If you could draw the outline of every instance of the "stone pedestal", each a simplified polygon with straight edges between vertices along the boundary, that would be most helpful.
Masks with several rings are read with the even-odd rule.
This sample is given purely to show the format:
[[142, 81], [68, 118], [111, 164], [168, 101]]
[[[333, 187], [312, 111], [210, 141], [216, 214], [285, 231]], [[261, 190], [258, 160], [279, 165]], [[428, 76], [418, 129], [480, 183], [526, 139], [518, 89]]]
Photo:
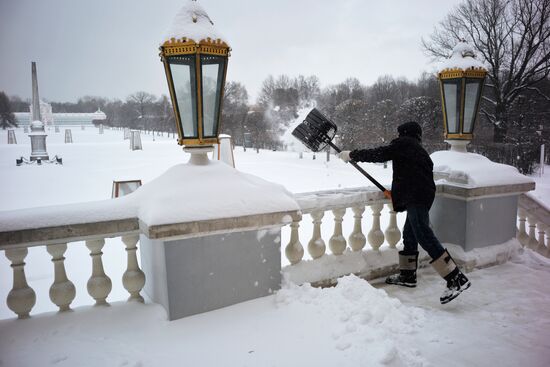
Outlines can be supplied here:
[[442, 243], [449, 243], [461, 246], [466, 251], [474, 249], [503, 243], [515, 237], [518, 205], [518, 198], [520, 194], [534, 189], [534, 183], [506, 185], [475, 188], [467, 188], [446, 184], [438, 186], [438, 194], [430, 211], [430, 220], [436, 235]]
[[152, 240], [143, 235], [141, 237], [141, 256], [142, 268], [146, 275], [147, 282], [144, 289], [153, 302], [162, 304], [167, 312], [169, 321], [192, 315], [213, 310], [267, 295], [280, 288], [281, 278], [280, 227], [268, 229], [237, 232], [183, 239]]
[[31, 150], [30, 160], [32, 161], [40, 159], [41, 160], [48, 160], [49, 156], [46, 149], [46, 134], [37, 134], [33, 135], [30, 135], [31, 141], [31, 146], [32, 152]]
[[153, 302], [163, 305], [170, 321], [192, 315], [213, 310], [267, 295], [280, 288], [281, 280], [281, 226], [301, 220], [301, 213], [295, 209], [276, 212], [255, 214], [243, 216], [201, 220], [160, 225], [148, 225], [140, 221], [141, 237], [140, 243], [141, 257], [141, 264], [147, 280], [144, 290]]

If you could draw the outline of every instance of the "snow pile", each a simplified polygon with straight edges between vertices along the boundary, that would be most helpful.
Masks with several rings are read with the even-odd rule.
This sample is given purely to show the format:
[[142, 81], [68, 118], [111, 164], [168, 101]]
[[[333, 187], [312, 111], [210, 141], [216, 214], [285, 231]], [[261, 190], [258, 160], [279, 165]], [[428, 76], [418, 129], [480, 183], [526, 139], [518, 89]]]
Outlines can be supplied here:
[[453, 48], [452, 52], [451, 57], [441, 62], [438, 68], [440, 72], [447, 70], [458, 69], [462, 70], [473, 69], [487, 69], [484, 63], [476, 59], [475, 51], [468, 43], [464, 42], [460, 42]]
[[464, 265], [467, 271], [471, 271], [475, 268], [481, 268], [487, 266], [491, 266], [495, 264], [502, 264], [515, 257], [523, 249], [516, 237], [504, 243], [485, 247], [477, 248], [467, 251], [458, 245], [446, 243], [444, 245], [452, 255], [455, 260]]
[[143, 186], [133, 194], [133, 200], [139, 204], [138, 218], [149, 226], [243, 216], [295, 210], [299, 210], [299, 206], [294, 199], [292, 194], [281, 185], [272, 183], [252, 175], [243, 173], [220, 161], [210, 161], [208, 165], [200, 165], [182, 164], [174, 166], [158, 178]]
[[448, 151], [438, 151], [431, 154], [431, 158], [434, 163], [434, 178], [440, 183], [449, 183], [461, 185], [468, 187], [480, 187], [495, 186], [509, 184], [517, 184], [530, 183], [534, 182], [532, 179], [519, 173], [515, 167], [493, 162], [487, 158], [479, 154]]
[[403, 305], [398, 299], [389, 297], [385, 291], [374, 287], [364, 280], [352, 275], [339, 279], [336, 288], [314, 288], [308, 284], [298, 286], [289, 282], [276, 294], [275, 299], [279, 307], [291, 310], [300, 309], [302, 314], [307, 316], [303, 321], [306, 329], [309, 322], [322, 322], [332, 338], [335, 349], [360, 358], [357, 365], [393, 365], [398, 366], [421, 365], [425, 362], [420, 355], [420, 351], [412, 347], [415, 334], [421, 330], [425, 321], [425, 312], [418, 308]]
[[180, 10], [176, 15], [171, 25], [163, 38], [161, 45], [172, 40], [172, 39], [179, 40], [185, 38], [192, 40], [196, 43], [209, 38], [212, 40], [219, 40], [228, 44], [224, 37], [214, 28], [213, 23], [206, 12], [197, 1], [188, 1]]

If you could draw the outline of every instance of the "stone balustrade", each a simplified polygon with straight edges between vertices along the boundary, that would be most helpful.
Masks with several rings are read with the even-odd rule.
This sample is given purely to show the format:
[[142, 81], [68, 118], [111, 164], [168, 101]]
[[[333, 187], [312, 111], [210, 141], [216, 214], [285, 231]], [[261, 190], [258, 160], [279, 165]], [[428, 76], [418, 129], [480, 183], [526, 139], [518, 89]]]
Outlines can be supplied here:
[[[40, 246], [38, 243], [9, 245], [3, 242], [0, 246], [11, 263], [13, 271], [13, 286], [7, 297], [7, 304], [10, 310], [17, 314], [20, 319], [28, 318], [31, 311], [36, 301], [35, 291], [28, 285], [25, 273], [25, 259], [28, 253], [28, 247]], [[68, 311], [77, 291], [73, 282], [69, 279], [65, 270], [65, 255], [68, 243], [78, 241], [80, 237], [76, 236], [73, 239], [69, 238], [64, 242], [53, 243], [45, 245], [45, 249], [51, 257], [53, 264], [54, 281], [49, 290], [50, 301], [58, 307], [60, 312]], [[105, 243], [105, 237], [86, 238], [85, 243], [90, 252], [91, 262], [91, 275], [87, 283], [88, 294], [95, 300], [95, 305], [108, 305], [107, 300], [112, 288], [112, 281], [103, 269], [102, 250]], [[126, 270], [122, 278], [122, 284], [129, 294], [129, 301], [136, 301], [143, 302], [143, 298], [140, 293], [145, 284], [145, 276], [138, 263], [137, 256], [137, 244], [139, 240], [139, 232], [126, 232], [120, 237], [126, 248], [127, 256]], [[45, 242], [51, 242], [45, 238]]]
[[[385, 241], [390, 248], [395, 248], [401, 237], [401, 231], [397, 225], [396, 214], [390, 201], [386, 199], [382, 193], [372, 188], [350, 189], [323, 191], [311, 193], [297, 194], [296, 198], [302, 209], [302, 214], [309, 214], [313, 223], [313, 231], [307, 243], [307, 250], [312, 259], [317, 259], [323, 256], [327, 251], [326, 241], [321, 237], [321, 227], [325, 213], [332, 212], [334, 219], [334, 227], [332, 236], [328, 240], [328, 248], [333, 255], [342, 255], [349, 246], [350, 251], [358, 252], [362, 251], [368, 243], [372, 250], [378, 251]], [[300, 239], [300, 222], [295, 221], [290, 226], [290, 240], [285, 249], [286, 258], [293, 265], [299, 263], [304, 257], [304, 248]], [[343, 233], [343, 219], [348, 208], [353, 214], [353, 231], [346, 237]], [[381, 217], [384, 207], [389, 218], [389, 224], [384, 232], [381, 228]], [[367, 214], [373, 217], [367, 221], [373, 225], [365, 232], [363, 226], [364, 218]]]
[[[397, 266], [396, 246], [401, 238], [401, 230], [391, 204], [381, 193], [373, 188], [360, 188], [313, 192], [294, 195], [304, 217], [294, 216], [287, 227], [289, 240], [285, 248], [285, 255], [290, 264], [283, 269], [283, 273], [303, 268], [310, 274], [313, 268], [320, 275], [314, 280], [304, 280], [314, 283], [329, 283], [339, 276], [351, 273], [359, 274], [368, 278], [378, 277], [394, 271]], [[84, 240], [91, 256], [90, 277], [87, 283], [87, 292], [97, 305], [105, 305], [114, 281], [121, 281], [129, 296], [128, 300], [143, 302], [141, 292], [145, 284], [145, 276], [137, 259], [138, 244], [141, 234], [145, 233], [150, 238], [158, 237], [161, 229], [173, 231], [172, 227], [165, 229], [147, 228], [146, 233], [135, 218], [127, 218], [102, 222], [84, 223], [38, 229], [24, 229], [0, 232], [0, 250], [4, 250], [13, 270], [13, 286], [7, 297], [7, 306], [20, 318], [28, 318], [36, 301], [35, 291], [29, 286], [25, 274], [25, 259], [28, 253], [28, 247], [43, 246], [52, 259], [54, 279], [49, 292], [50, 300], [63, 312], [69, 310], [78, 291], [65, 270], [65, 254], [70, 243]], [[518, 222], [519, 226], [517, 237], [521, 244], [546, 256], [550, 256], [548, 237], [550, 225], [550, 210], [529, 195], [521, 194], [519, 198]], [[106, 238], [121, 238], [127, 253], [126, 269], [121, 280], [112, 279], [106, 274], [103, 266], [102, 251]], [[208, 223], [208, 228], [197, 228], [193, 231], [218, 233], [221, 227]], [[330, 265], [343, 264], [340, 272], [327, 272], [322, 268]], [[310, 218], [312, 225], [307, 225], [307, 233], [300, 230], [301, 224]], [[322, 227], [326, 230], [328, 225], [331, 236], [323, 235]], [[371, 267], [373, 271], [365, 276], [364, 267]], [[445, 195], [445, 190], [438, 186], [438, 195]], [[422, 254], [421, 261], [426, 262], [428, 255]], [[253, 226], [249, 222], [241, 227]]]
[[518, 219], [519, 225], [517, 235], [519, 241], [523, 246], [531, 249], [546, 257], [550, 258], [550, 243], [548, 238], [550, 235], [550, 208], [549, 208], [529, 194], [524, 194], [519, 197], [518, 204]]

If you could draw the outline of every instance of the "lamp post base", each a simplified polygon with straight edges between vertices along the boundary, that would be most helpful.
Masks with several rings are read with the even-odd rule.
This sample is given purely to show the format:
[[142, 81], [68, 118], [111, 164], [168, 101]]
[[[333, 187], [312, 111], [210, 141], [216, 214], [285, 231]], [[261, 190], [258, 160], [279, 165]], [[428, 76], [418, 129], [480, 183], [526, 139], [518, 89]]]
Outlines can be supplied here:
[[445, 140], [445, 142], [449, 144], [451, 147], [450, 146], [450, 151], [465, 153], [467, 153], [467, 149], [466, 148], [469, 143], [470, 145], [470, 140]]
[[195, 165], [208, 165], [210, 161], [207, 154], [214, 151], [214, 146], [203, 146], [201, 147], [184, 147], [184, 151], [191, 154], [188, 164]]

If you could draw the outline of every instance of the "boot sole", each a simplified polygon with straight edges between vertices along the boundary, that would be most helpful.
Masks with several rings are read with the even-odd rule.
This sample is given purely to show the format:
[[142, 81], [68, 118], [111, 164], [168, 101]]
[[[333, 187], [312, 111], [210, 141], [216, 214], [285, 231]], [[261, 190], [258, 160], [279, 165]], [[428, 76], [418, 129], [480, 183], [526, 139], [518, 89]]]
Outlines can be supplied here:
[[462, 292], [470, 288], [472, 282], [468, 281], [461, 290], [460, 290], [453, 296], [449, 298], [444, 300], [440, 300], [441, 304], [446, 304], [458, 297]]
[[392, 282], [386, 281], [386, 284], [395, 285], [403, 286], [406, 287], [410, 288], [414, 288], [416, 287], [416, 283], [412, 283], [396, 282]]

